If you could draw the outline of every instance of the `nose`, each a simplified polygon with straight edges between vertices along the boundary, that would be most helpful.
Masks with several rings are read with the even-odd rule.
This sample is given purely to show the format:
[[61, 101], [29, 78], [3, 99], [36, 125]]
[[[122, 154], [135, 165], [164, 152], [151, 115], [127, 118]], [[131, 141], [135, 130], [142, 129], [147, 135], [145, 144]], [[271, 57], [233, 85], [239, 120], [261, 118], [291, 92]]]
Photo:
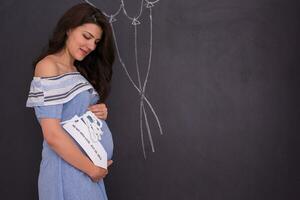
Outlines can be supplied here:
[[93, 51], [96, 47], [96, 45], [94, 41], [90, 41], [92, 42], [89, 42], [88, 47], [90, 51]]

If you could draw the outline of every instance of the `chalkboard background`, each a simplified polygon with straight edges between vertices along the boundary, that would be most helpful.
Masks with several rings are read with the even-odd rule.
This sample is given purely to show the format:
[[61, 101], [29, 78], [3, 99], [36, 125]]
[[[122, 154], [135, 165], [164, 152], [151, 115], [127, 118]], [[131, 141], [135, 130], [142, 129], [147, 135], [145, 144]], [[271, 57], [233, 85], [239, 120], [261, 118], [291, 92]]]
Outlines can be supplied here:
[[[153, 8], [153, 48], [152, 63], [146, 94], [158, 115], [164, 134], [160, 134], [153, 115], [148, 116], [156, 150], [153, 154], [146, 138], [147, 159], [145, 160], [142, 152], [139, 125], [139, 94], [131, 84], [118, 59], [115, 63], [111, 94], [107, 103], [109, 110], [108, 123], [112, 131], [115, 145], [114, 163], [105, 181], [108, 195], [110, 200], [164, 200], [168, 199], [205, 200], [263, 200], [300, 199], [299, 147], [299, 121], [300, 117], [299, 96], [299, 44], [300, 26], [299, 1], [265, 0], [160, 0]], [[32, 110], [25, 107], [30, 82], [32, 78], [32, 61], [45, 45], [59, 17], [70, 7], [79, 2], [70, 0], [56, 1], [11, 1], [0, 2], [0, 15], [1, 97], [0, 169], [1, 173], [0, 199], [37, 199], [37, 179], [41, 154], [42, 133]], [[137, 81], [134, 56], [134, 27], [124, 15], [120, 14], [114, 23], [120, 54], [134, 80]], [[141, 24], [137, 26], [138, 34], [138, 52], [141, 75], [145, 78], [149, 47], [149, 9], [145, 8], [140, 19]], [[113, 13], [120, 6], [120, 1], [95, 1], [94, 4], [108, 13]], [[137, 16], [140, 6], [141, 0], [124, 1], [129, 16]]]

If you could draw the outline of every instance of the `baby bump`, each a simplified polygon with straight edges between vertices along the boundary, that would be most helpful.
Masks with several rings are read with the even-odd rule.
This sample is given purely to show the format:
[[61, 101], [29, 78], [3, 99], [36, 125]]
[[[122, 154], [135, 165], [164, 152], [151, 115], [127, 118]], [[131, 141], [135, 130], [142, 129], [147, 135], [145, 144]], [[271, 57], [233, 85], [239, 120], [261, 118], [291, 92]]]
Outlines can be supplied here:
[[107, 123], [103, 120], [101, 120], [102, 122], [102, 128], [101, 128], [103, 132], [103, 136], [102, 134], [100, 142], [102, 144], [107, 153], [107, 157], [109, 161], [112, 157], [113, 153], [113, 140], [111, 132], [108, 126], [107, 127]]
[[[112, 135], [110, 130], [107, 124], [104, 120], [100, 120], [102, 121], [102, 130], [103, 134], [101, 137], [100, 143], [101, 143], [107, 153], [107, 158], [108, 160], [112, 159], [113, 153], [113, 148], [114, 148]], [[58, 155], [54, 152], [52, 148], [51, 149], [45, 140], [44, 139], [43, 144], [42, 159], [45, 163], [45, 161], [49, 162], [50, 161], [51, 163], [51, 160], [56, 158]], [[76, 141], [74, 138], [70, 137], [82, 152], [86, 155], [86, 153], [83, 149]], [[68, 134], [67, 130], [66, 133]]]

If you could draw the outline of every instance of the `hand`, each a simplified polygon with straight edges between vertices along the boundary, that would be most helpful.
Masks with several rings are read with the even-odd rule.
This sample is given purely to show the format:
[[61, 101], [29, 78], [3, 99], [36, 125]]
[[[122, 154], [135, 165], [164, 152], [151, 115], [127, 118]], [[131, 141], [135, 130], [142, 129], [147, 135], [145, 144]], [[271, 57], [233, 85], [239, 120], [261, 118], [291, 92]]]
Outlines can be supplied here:
[[97, 104], [90, 106], [89, 106], [88, 110], [94, 113], [97, 117], [98, 118], [104, 120], [108, 119], [107, 118], [108, 113], [106, 105], [103, 103], [99, 103], [101, 104]]
[[[102, 179], [108, 174], [108, 170], [97, 166], [95, 164], [93, 168], [88, 174], [88, 175], [92, 180], [93, 182], [97, 182]], [[108, 160], [107, 167], [109, 167], [113, 162], [112, 160]]]

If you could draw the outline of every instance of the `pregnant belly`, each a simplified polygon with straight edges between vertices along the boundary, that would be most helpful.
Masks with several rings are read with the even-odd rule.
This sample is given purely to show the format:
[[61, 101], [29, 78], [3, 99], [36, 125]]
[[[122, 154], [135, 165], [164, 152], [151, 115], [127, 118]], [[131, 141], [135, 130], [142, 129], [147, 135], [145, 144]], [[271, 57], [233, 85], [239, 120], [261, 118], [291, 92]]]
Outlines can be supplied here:
[[101, 139], [100, 141], [107, 153], [107, 156], [108, 160], [112, 159], [113, 151], [113, 141], [111, 132], [106, 122], [102, 120], [102, 128], [101, 128], [103, 132], [103, 136], [102, 134]]
[[[101, 137], [100, 143], [102, 144], [104, 148], [107, 153], [107, 159], [110, 160], [112, 159], [113, 153], [113, 148], [114, 148], [112, 136], [111, 132], [107, 124], [104, 120], [100, 120], [102, 121], [102, 130], [103, 134]], [[54, 158], [58, 156], [53, 150], [53, 149], [49, 147], [46, 141], [44, 139], [43, 145], [43, 149], [42, 156], [43, 160], [48, 160], [52, 158]], [[85, 155], [87, 155], [86, 153], [80, 145], [76, 142], [74, 138], [71, 137], [71, 138], [74, 142]], [[67, 130], [66, 133], [68, 133]]]

